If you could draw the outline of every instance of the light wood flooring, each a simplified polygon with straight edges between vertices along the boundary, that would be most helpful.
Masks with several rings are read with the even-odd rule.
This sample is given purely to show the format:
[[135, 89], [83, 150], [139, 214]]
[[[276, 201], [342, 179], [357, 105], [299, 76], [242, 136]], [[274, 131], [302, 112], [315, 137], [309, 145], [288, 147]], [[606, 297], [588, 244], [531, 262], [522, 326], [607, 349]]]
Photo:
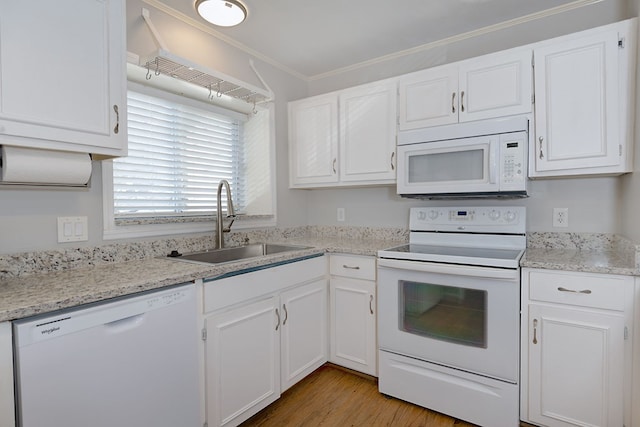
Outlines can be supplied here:
[[387, 426], [402, 427], [406, 426], [417, 427], [473, 427], [473, 425], [394, 398], [386, 397], [378, 392], [376, 379], [327, 364], [316, 371], [284, 393], [281, 398], [242, 424], [241, 427], [257, 426], [264, 427], [313, 427], [317, 426], [330, 427], [368, 427]]

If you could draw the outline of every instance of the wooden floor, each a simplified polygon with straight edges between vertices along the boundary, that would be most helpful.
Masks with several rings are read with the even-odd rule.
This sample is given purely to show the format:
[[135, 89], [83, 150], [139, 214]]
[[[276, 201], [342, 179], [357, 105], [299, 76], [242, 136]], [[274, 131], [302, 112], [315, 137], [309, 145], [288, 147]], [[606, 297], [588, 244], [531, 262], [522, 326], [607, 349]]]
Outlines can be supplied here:
[[410, 426], [415, 427], [446, 427], [450, 426], [465, 427], [472, 427], [473, 425], [411, 404], [394, 398], [386, 397], [378, 392], [377, 382], [374, 378], [353, 373], [331, 365], [325, 365], [284, 393], [280, 399], [242, 424], [242, 427], [256, 426], [267, 427], [303, 426], [308, 427], [320, 426], [327, 427], [391, 426], [398, 427]]

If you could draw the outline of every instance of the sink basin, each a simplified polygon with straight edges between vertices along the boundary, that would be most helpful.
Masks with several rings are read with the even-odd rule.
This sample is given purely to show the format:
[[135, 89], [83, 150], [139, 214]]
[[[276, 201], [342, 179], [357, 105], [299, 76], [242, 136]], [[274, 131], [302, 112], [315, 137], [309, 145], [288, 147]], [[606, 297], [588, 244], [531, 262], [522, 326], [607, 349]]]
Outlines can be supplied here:
[[174, 259], [178, 260], [208, 263], [214, 264], [241, 260], [261, 256], [297, 250], [309, 249], [311, 247], [303, 246], [288, 245], [263, 243], [261, 244], [253, 244], [236, 247], [217, 249], [202, 252], [183, 255]]

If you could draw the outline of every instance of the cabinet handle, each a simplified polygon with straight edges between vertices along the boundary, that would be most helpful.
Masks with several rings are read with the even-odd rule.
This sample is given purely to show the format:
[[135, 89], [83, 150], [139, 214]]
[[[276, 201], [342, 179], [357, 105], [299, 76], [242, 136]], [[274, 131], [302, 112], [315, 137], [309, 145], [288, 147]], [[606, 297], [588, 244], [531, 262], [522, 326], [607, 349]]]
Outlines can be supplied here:
[[463, 112], [465, 111], [464, 104], [464, 96], [465, 92], [463, 91], [461, 91], [460, 101], [461, 107], [461, 112]]
[[454, 91], [452, 94], [452, 104], [451, 102], [452, 109], [452, 113], [454, 113], [456, 112], [455, 105], [455, 98], [456, 94]]
[[343, 264], [343, 268], [348, 269], [358, 270], [361, 268], [358, 266], [349, 266], [345, 264]]
[[278, 331], [280, 324], [280, 314], [278, 308], [276, 308], [275, 311], [277, 318], [277, 324], [275, 330]]
[[543, 151], [543, 137], [541, 136], [537, 139], [539, 139], [539, 158], [542, 159], [544, 158]]
[[539, 320], [535, 319], [533, 321], [533, 344], [537, 344], [538, 343], [537, 336], [537, 327], [538, 321]]
[[284, 321], [283, 319], [282, 325], [285, 326], [288, 318], [288, 312], [286, 306], [286, 304], [283, 304], [283, 308], [285, 316]]
[[119, 109], [117, 104], [113, 104], [113, 109], [116, 114], [116, 123], [114, 129], [114, 133], [117, 134], [119, 133]]
[[370, 299], [369, 303], [370, 313], [371, 314], [373, 315], [374, 313], [372, 304], [373, 302], [373, 295], [370, 295]]
[[577, 293], [586, 294], [591, 294], [592, 292], [592, 291], [588, 289], [582, 290], [575, 290], [569, 289], [562, 287], [558, 287], [557, 290], [563, 292]]
[[333, 159], [332, 168], [334, 174], [336, 174], [337, 173], [336, 169], [336, 165], [337, 159], [335, 158]]
[[395, 170], [394, 160], [395, 154], [395, 152], [392, 152], [391, 155], [391, 160], [390, 162], [392, 172], [394, 170]]

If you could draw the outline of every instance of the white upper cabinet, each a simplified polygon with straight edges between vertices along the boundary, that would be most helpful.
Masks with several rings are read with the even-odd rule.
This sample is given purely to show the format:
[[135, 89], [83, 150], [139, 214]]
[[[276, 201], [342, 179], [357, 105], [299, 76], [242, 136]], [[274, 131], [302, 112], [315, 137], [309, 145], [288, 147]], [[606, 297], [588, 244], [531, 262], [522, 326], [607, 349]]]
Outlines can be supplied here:
[[0, 144], [101, 154], [107, 156], [126, 155], [126, 55], [124, 21], [124, 0], [63, 0], [57, 1], [35, 0], [35, 2], [11, 1], [0, 2]]
[[631, 171], [631, 138], [635, 66], [635, 19], [559, 38], [541, 44], [534, 49], [535, 67], [535, 138], [531, 147], [530, 164], [530, 177], [601, 174], [618, 174]]
[[312, 185], [337, 183], [339, 178], [337, 161], [338, 149], [338, 103], [336, 94], [327, 94], [292, 102], [288, 104], [289, 115], [290, 187], [302, 187]]
[[396, 80], [385, 80], [336, 92], [295, 101], [289, 103], [290, 184], [291, 188], [305, 188], [334, 186], [395, 184], [395, 164], [397, 89]]
[[396, 113], [397, 90], [395, 81], [384, 81], [384, 82], [358, 87], [341, 92], [339, 96], [340, 122], [340, 180], [345, 182], [386, 181], [390, 183], [395, 183]]
[[399, 129], [404, 130], [527, 113], [531, 112], [532, 88], [532, 54], [529, 48], [504, 51], [452, 64], [433, 68], [410, 74], [400, 78], [399, 85]]

